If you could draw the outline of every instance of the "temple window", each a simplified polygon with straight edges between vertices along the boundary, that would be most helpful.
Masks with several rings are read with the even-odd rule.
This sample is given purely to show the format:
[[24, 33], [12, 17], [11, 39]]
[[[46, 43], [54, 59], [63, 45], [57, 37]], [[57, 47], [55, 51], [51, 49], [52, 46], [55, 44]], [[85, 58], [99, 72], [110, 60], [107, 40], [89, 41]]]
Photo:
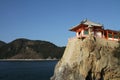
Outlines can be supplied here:
[[84, 34], [87, 35], [88, 35], [88, 30], [84, 30]]
[[108, 37], [111, 38], [112, 38], [112, 34], [110, 33], [108, 33]]
[[114, 38], [118, 39], [120, 37], [116, 34], [115, 33]]
[[79, 36], [81, 32], [78, 32], [78, 34]]

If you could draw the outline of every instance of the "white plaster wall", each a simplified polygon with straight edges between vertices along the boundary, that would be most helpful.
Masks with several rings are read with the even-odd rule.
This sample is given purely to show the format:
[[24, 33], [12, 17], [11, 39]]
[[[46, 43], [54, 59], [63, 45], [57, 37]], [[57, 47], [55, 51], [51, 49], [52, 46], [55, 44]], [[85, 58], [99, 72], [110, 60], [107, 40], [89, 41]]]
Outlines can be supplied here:
[[113, 40], [113, 38], [108, 38], [108, 40]]
[[102, 38], [100, 37], [102, 37], [102, 33], [100, 32], [95, 32], [95, 36], [98, 37]]

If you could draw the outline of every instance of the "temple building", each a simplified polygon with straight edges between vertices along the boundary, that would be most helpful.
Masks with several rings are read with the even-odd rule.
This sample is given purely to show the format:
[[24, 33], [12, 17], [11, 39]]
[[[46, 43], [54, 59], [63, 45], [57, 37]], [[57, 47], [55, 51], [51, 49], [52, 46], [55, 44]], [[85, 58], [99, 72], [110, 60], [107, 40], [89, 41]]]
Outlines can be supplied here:
[[71, 28], [70, 31], [72, 31], [76, 32], [76, 37], [79, 38], [84, 38], [90, 36], [88, 35], [93, 35], [95, 37], [104, 38], [108, 40], [120, 41], [118, 40], [120, 40], [119, 33], [118, 31], [107, 29], [105, 30], [103, 25], [98, 23], [95, 23], [86, 19], [86, 20], [81, 21], [81, 23]]

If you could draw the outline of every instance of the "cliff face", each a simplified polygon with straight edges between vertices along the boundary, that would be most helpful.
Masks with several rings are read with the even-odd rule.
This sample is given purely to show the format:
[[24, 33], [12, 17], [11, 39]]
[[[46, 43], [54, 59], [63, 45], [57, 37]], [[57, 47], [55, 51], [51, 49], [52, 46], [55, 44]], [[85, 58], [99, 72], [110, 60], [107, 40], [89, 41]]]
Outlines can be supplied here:
[[68, 43], [63, 56], [59, 62], [57, 63], [53, 77], [52, 76], [51, 80], [120, 80], [120, 46], [119, 42], [105, 40], [105, 39], [96, 38], [92, 37], [87, 37], [89, 38], [82, 39], [78, 39], [76, 38], [68, 41]]

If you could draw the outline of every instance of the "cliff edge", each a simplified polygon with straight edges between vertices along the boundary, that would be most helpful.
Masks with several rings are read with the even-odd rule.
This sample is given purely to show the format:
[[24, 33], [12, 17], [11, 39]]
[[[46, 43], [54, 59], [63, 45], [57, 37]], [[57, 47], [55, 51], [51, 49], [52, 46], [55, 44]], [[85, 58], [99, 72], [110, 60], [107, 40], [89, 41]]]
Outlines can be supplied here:
[[68, 40], [68, 43], [63, 56], [60, 61], [56, 65], [53, 77], [51, 77], [51, 80], [120, 80], [120, 43], [115, 41], [109, 41], [105, 39], [98, 38], [92, 37], [88, 37], [84, 39], [78, 39], [76, 38]]

